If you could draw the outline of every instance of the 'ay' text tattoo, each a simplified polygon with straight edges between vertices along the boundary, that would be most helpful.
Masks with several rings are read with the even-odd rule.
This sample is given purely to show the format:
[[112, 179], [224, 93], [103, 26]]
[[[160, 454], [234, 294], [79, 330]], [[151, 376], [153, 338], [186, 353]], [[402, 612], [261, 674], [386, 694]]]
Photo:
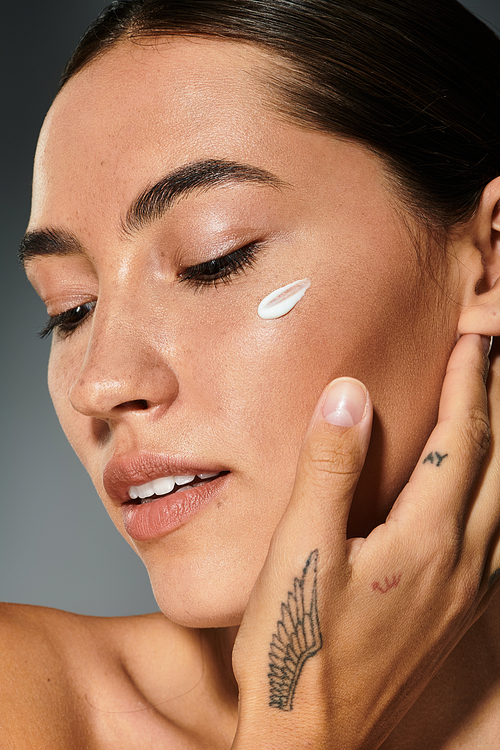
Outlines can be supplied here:
[[372, 587], [373, 591], [377, 591], [377, 590], [383, 594], [387, 593], [390, 590], [398, 586], [402, 576], [402, 574], [393, 575], [389, 581], [388, 577], [385, 577], [383, 585], [376, 581], [372, 583]]
[[422, 463], [430, 463], [436, 466], [436, 467], [440, 467], [442, 461], [449, 455], [447, 454], [441, 455], [436, 451], [428, 454]]
[[318, 550], [314, 550], [309, 556], [300, 579], [295, 577], [293, 591], [288, 592], [287, 602], [281, 604], [281, 619], [277, 624], [277, 631], [272, 638], [269, 655], [269, 672], [270, 696], [269, 705], [285, 711], [291, 711], [297, 683], [306, 660], [315, 655], [323, 646], [317, 607], [317, 570]]

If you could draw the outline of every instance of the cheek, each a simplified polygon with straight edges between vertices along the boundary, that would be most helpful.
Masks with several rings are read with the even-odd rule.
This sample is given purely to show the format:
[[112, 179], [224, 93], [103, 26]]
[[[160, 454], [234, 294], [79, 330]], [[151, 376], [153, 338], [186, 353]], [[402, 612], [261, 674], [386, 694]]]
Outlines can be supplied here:
[[69, 416], [71, 412], [68, 409], [68, 393], [72, 370], [71, 363], [62, 357], [54, 338], [52, 341], [48, 367], [48, 385], [49, 391], [55, 410], [65, 434], [69, 438], [68, 429], [71, 433]]
[[[279, 469], [281, 463], [288, 465], [291, 457], [295, 460], [297, 449], [324, 378], [319, 367], [321, 356], [310, 337], [310, 315], [300, 304], [286, 316], [274, 321], [263, 321], [257, 314], [258, 303], [264, 296], [267, 287], [264, 283], [262, 292], [245, 299], [242, 291], [239, 303], [235, 305], [236, 291], [230, 292], [214, 306], [208, 305], [203, 325], [186, 333], [191, 345], [183, 356], [184, 370], [179, 376], [180, 394], [207, 418], [207, 410], [212, 413], [214, 425], [230, 439], [232, 451], [243, 458], [252, 455]], [[186, 321], [193, 318], [186, 314]]]
[[48, 367], [48, 382], [49, 392], [58, 418], [65, 435], [81, 461], [87, 470], [91, 470], [89, 448], [92, 442], [91, 432], [91, 420], [79, 413], [72, 407], [70, 399], [70, 392], [80, 371], [85, 353], [83, 338], [78, 332], [75, 336], [80, 336], [80, 342], [74, 336], [71, 344], [67, 341], [58, 342], [53, 338]]
[[312, 284], [304, 298], [288, 315], [274, 321], [262, 321], [250, 305], [233, 318], [220, 306], [221, 320], [213, 319], [213, 352], [205, 361], [205, 388], [213, 389], [214, 402], [219, 403], [222, 421], [226, 418], [237, 450], [245, 451], [267, 476], [273, 477], [277, 492], [274, 496], [281, 511], [292, 487], [298, 453], [305, 430], [320, 393], [329, 381], [339, 376], [352, 376], [361, 379], [370, 390], [375, 408], [375, 428], [354, 514], [356, 533], [364, 533], [381, 521], [412, 471], [436, 418], [441, 384], [455, 335], [456, 315], [446, 297], [431, 280], [423, 277], [415, 261], [413, 247], [402, 246], [398, 238], [393, 238], [393, 261], [381, 266], [380, 257], [366, 255], [356, 264], [335, 263], [335, 274], [311, 272]]

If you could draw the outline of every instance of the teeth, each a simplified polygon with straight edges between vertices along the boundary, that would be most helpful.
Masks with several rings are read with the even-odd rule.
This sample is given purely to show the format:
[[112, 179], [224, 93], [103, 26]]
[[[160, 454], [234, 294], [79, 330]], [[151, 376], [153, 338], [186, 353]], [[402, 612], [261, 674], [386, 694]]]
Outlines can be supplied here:
[[210, 473], [203, 473], [196, 475], [171, 476], [159, 478], [139, 486], [130, 486], [128, 493], [131, 500], [135, 500], [139, 498], [144, 500], [155, 495], [161, 496], [170, 493], [176, 485], [183, 488], [179, 492], [189, 488], [181, 487], [190, 483], [198, 476], [200, 480], [206, 480], [218, 476], [219, 472], [214, 472]]
[[154, 494], [154, 491], [152, 483], [148, 483], [136, 488], [139, 498], [144, 499]]
[[175, 477], [169, 476], [170, 477], [159, 478], [150, 483], [154, 492], [150, 494], [162, 495], [166, 494], [172, 491], [175, 485]]
[[193, 481], [194, 480], [196, 475], [188, 475], [184, 476], [175, 476], [175, 484], [180, 486], [188, 483]]

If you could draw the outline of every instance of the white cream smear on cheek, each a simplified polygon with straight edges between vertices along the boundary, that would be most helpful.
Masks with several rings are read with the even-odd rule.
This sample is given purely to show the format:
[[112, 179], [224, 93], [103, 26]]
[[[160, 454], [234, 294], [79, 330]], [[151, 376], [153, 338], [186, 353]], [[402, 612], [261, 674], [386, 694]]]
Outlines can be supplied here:
[[305, 278], [291, 283], [272, 292], [262, 300], [258, 307], [258, 314], [261, 318], [266, 320], [279, 318], [289, 313], [303, 297], [311, 283], [310, 279]]

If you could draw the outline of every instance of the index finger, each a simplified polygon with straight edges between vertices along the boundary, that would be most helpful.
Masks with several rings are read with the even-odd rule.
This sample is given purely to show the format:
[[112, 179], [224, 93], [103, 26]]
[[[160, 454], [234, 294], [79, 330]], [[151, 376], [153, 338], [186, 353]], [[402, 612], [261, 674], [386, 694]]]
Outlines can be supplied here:
[[485, 379], [488, 369], [488, 362], [482, 337], [473, 333], [461, 337], [451, 354], [441, 393], [438, 421], [427, 442], [407, 485], [395, 504], [389, 518], [410, 523], [413, 528], [421, 530], [424, 521], [428, 532], [432, 522], [442, 539], [447, 530], [450, 534], [460, 533], [473, 496], [472, 490], [476, 482], [490, 443], [490, 430]]

